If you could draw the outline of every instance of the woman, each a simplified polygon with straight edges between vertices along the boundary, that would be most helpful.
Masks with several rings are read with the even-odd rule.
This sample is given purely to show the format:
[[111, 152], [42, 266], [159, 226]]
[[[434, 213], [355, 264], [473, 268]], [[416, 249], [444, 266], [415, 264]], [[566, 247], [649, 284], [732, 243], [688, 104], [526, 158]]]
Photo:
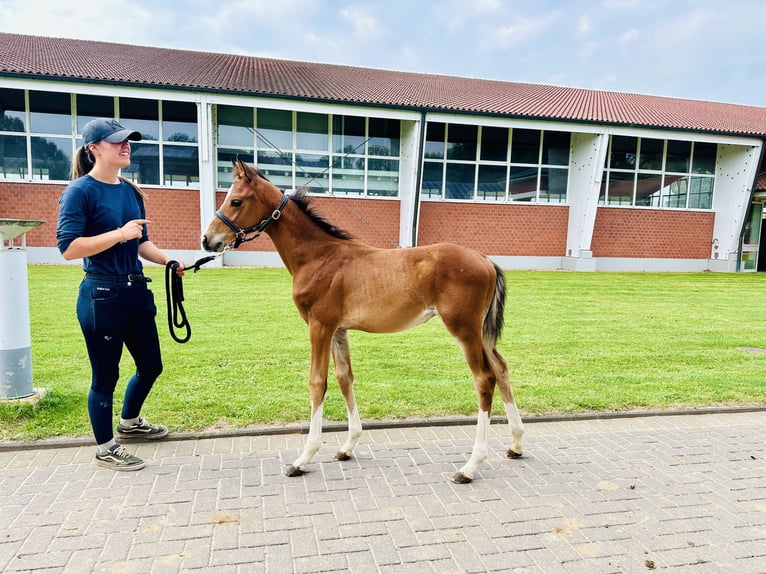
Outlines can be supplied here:
[[[127, 129], [113, 119], [96, 119], [86, 124], [82, 131], [83, 145], [74, 155], [72, 167], [72, 181], [61, 195], [57, 232], [58, 248], [66, 260], [82, 258], [85, 276], [79, 287], [77, 315], [85, 340], [92, 371], [92, 380], [88, 398], [88, 411], [97, 446], [95, 464], [118, 471], [140, 470], [146, 463], [117, 443], [112, 428], [113, 396], [119, 376], [119, 365], [124, 343], [135, 363], [136, 371], [127, 384], [116, 436], [122, 438], [161, 439], [169, 433], [167, 427], [151, 424], [140, 416], [142, 406], [163, 367], [155, 318], [156, 312], [153, 295], [146, 284], [151, 280], [143, 274], [139, 257], [164, 266], [172, 259], [148, 239], [143, 191], [120, 176], [120, 169], [130, 165], [130, 142], [141, 140], [141, 133]], [[181, 262], [176, 272], [182, 276], [184, 266]]]

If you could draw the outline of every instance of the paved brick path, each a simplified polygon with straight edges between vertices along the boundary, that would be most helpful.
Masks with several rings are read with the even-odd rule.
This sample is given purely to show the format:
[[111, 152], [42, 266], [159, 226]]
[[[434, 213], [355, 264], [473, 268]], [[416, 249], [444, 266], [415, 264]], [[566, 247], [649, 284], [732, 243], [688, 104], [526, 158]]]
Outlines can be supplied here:
[[467, 457], [473, 442], [473, 425], [366, 430], [353, 460], [340, 464], [331, 458], [344, 433], [324, 433], [324, 446], [303, 478], [286, 478], [280, 469], [300, 452], [304, 435], [245, 436], [129, 445], [151, 464], [138, 473], [117, 473], [94, 466], [92, 446], [65, 446], [56, 449], [0, 450], [0, 573], [187, 573], [316, 572], [390, 573], [413, 572], [643, 573], [655, 570], [698, 573], [766, 573], [766, 412], [751, 412], [527, 423], [525, 458], [506, 460], [506, 425], [492, 425], [490, 456], [471, 485], [453, 485], [448, 479]]

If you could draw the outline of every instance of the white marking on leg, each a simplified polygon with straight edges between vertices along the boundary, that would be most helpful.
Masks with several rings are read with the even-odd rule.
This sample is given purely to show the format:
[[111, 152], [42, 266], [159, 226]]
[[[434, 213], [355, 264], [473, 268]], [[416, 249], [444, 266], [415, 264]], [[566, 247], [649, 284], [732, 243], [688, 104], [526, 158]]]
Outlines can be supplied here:
[[470, 459], [459, 471], [466, 477], [472, 480], [475, 472], [479, 465], [487, 458], [488, 452], [488, 434], [490, 421], [489, 412], [479, 410], [477, 420], [475, 441]]
[[504, 404], [509, 426], [511, 430], [512, 436], [511, 450], [518, 455], [522, 455], [522, 439], [524, 432], [524, 427], [515, 402], [504, 403]]
[[350, 456], [362, 433], [362, 427], [358, 409], [355, 405], [351, 411], [347, 412], [348, 420], [348, 433], [346, 441], [340, 449], [340, 451], [348, 456]]
[[306, 466], [321, 447], [321, 440], [323, 416], [323, 401], [316, 409], [312, 415], [310, 423], [308, 436], [302, 454], [293, 462], [293, 466], [299, 470], [304, 471]]

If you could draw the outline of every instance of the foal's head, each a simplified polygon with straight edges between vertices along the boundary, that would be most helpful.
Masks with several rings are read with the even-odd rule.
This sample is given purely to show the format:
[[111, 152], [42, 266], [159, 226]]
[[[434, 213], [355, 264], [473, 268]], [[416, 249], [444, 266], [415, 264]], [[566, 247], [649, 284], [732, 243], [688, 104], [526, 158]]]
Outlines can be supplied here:
[[257, 229], [258, 225], [272, 215], [283, 197], [283, 193], [270, 182], [257, 170], [237, 158], [233, 162], [233, 182], [220, 208], [204, 233], [202, 239], [202, 245], [205, 250], [220, 252], [230, 245], [237, 246], [242, 242], [253, 238], [263, 229]]

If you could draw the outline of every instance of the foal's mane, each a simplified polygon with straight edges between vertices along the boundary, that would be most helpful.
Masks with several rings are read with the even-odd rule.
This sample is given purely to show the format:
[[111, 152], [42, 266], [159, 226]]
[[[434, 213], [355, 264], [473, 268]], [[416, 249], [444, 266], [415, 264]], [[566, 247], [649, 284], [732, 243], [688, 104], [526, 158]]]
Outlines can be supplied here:
[[[289, 197], [313, 223], [323, 231], [333, 237], [344, 240], [348, 240], [353, 239], [352, 235], [348, 232], [336, 226], [327, 220], [323, 215], [319, 214], [316, 210], [309, 206], [310, 198], [307, 194], [306, 188], [298, 190]], [[252, 169], [256, 172], [259, 177], [271, 183], [261, 170], [253, 167]]]
[[344, 240], [348, 240], [353, 238], [349, 232], [337, 227], [328, 221], [325, 217], [321, 215], [315, 210], [309, 206], [310, 198], [306, 194], [306, 190], [297, 190], [294, 194], [290, 195], [290, 199], [306, 214], [309, 219], [323, 231], [336, 238]]

